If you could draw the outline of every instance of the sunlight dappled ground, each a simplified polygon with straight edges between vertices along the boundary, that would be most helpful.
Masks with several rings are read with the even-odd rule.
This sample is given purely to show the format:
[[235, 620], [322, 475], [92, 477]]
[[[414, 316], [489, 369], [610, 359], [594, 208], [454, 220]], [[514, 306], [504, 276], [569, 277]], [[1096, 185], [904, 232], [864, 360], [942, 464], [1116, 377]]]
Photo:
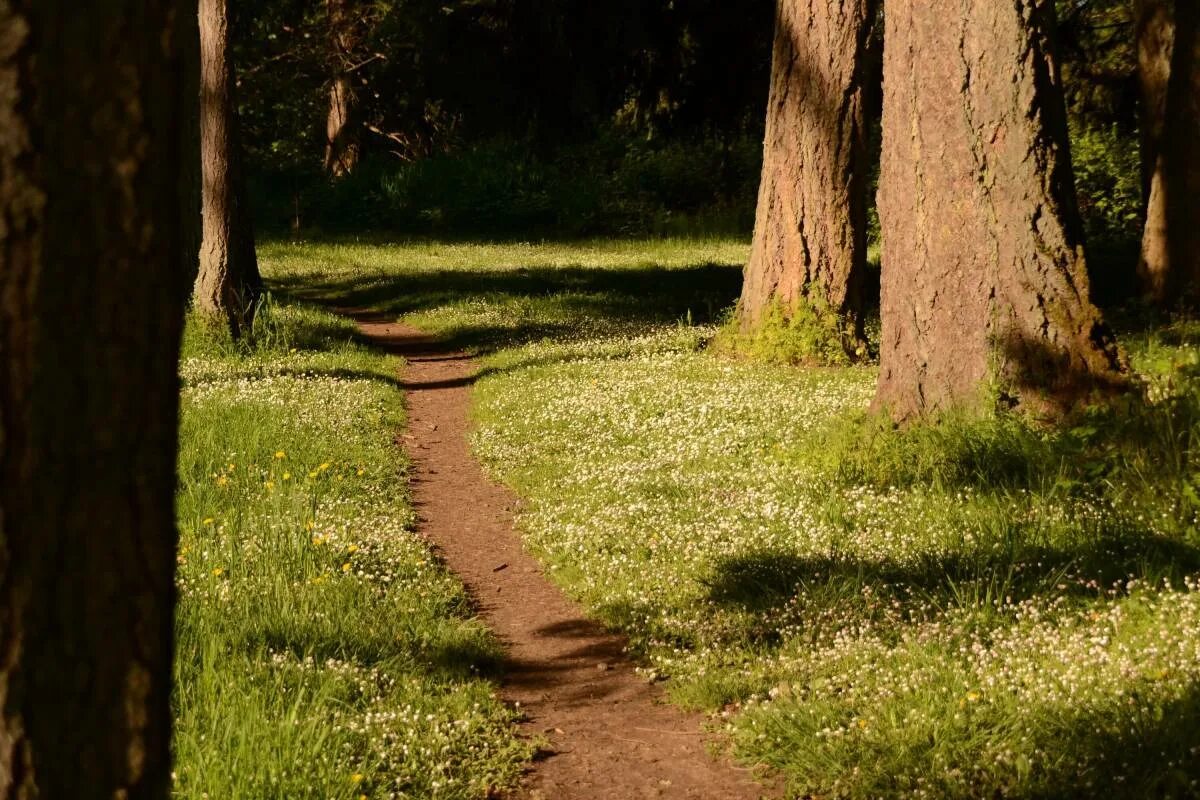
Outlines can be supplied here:
[[483, 626], [473, 620], [463, 589], [412, 532], [402, 456], [392, 439], [403, 420], [400, 390], [394, 385], [395, 362], [352, 343], [354, 325], [314, 308], [271, 304], [259, 320], [257, 345], [251, 349], [222, 348], [191, 324], [180, 371], [184, 382], [180, 461], [176, 713], [174, 796], [182, 798], [353, 798], [422, 797], [477, 798], [515, 781], [528, 750], [516, 739], [512, 713], [493, 697], [491, 684], [479, 675], [499, 657], [497, 645]]
[[782, 769], [797, 795], [975, 797], [1194, 796], [1200, 789], [1200, 538], [1197, 533], [1198, 353], [1191, 323], [1143, 328], [1124, 336], [1145, 379], [1126, 409], [1092, 411], [1063, 431], [1033, 430], [1016, 419], [948, 419], [943, 426], [897, 432], [862, 417], [875, 381], [871, 367], [799, 370], [732, 361], [704, 351], [721, 311], [736, 299], [741, 242], [672, 241], [580, 246], [275, 246], [267, 250], [270, 276], [280, 291], [390, 311], [485, 356], [477, 391], [477, 453], [528, 501], [520, 521], [528, 541], [563, 586], [602, 618], [628, 632], [649, 677], [664, 678], [676, 700], [720, 713], [745, 760]]

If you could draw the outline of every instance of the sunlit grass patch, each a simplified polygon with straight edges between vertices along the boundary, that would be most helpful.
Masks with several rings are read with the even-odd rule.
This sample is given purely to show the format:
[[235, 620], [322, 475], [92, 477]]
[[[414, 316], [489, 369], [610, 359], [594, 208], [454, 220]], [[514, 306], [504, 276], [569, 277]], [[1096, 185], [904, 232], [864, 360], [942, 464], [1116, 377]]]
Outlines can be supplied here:
[[[1200, 645], [1196, 446], [1200, 427], [1194, 327], [1184, 320], [1125, 338], [1142, 377], [1136, 403], [1082, 414], [1065, 430], [1043, 429], [1007, 416], [898, 430], [863, 416], [875, 388], [871, 366], [795, 369], [724, 358], [706, 349], [722, 304], [733, 303], [744, 244], [676, 242], [636, 246], [536, 246], [509, 251], [461, 246], [449, 257], [435, 245], [346, 249], [347, 262], [331, 272], [324, 250], [279, 247], [295, 292], [315, 269], [314, 293], [341, 299], [343, 290], [485, 356], [476, 390], [476, 452], [525, 498], [522, 532], [559, 582], [601, 618], [628, 633], [648, 677], [661, 678], [676, 701], [719, 714], [744, 760], [778, 767], [798, 797], [1194, 796], [1200, 792]], [[375, 288], [356, 295], [356, 274]], [[701, 265], [730, 263], [723, 273]]]
[[514, 736], [512, 714], [495, 699], [483, 675], [499, 656], [498, 645], [472, 615], [461, 585], [437, 563], [411, 531], [403, 462], [392, 440], [404, 417], [393, 362], [353, 344], [353, 325], [312, 307], [271, 305], [254, 348], [234, 348], [191, 328], [181, 368], [184, 385], [181, 429], [176, 694], [175, 795], [182, 798], [480, 797], [513, 783], [528, 752]]
[[630, 633], [635, 647], [680, 702], [724, 713], [739, 752], [749, 761], [772, 764], [787, 774], [797, 795], [1090, 796], [1100, 787], [1114, 796], [1196, 792], [1200, 778], [1200, 645], [1195, 634], [1200, 548], [1172, 471], [1146, 472], [1163, 443], [1137, 432], [1166, 424], [1148, 407], [1120, 424], [1131, 429], [1121, 447], [1104, 438], [1118, 430], [1111, 420], [1095, 430], [1039, 431], [1010, 418], [950, 421], [940, 428], [895, 430], [860, 417], [873, 391], [873, 370], [859, 368], [794, 371], [721, 361], [663, 333], [659, 352], [632, 353], [613, 363], [602, 344], [580, 346], [570, 363], [543, 363], [533, 355], [553, 345], [532, 345], [488, 360], [531, 366], [485, 374], [478, 386], [478, 452], [531, 502], [522, 520], [528, 538], [563, 584], [604, 619]]

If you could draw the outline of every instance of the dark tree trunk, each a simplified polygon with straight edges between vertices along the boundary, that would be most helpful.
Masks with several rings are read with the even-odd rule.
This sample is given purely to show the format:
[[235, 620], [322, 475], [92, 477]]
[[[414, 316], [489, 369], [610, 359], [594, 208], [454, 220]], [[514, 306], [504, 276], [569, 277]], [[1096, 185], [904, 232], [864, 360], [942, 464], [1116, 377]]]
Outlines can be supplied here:
[[1144, 293], [1162, 307], [1200, 300], [1200, 113], [1200, 5], [1194, 0], [1138, 0], [1138, 55], [1142, 100], [1142, 159], [1146, 219], [1138, 271]]
[[845, 316], [857, 327], [861, 304], [860, 290], [866, 259], [866, 184], [868, 172], [864, 108], [871, 72], [869, 40], [876, 17], [874, 0], [778, 0], [771, 85], [767, 117], [763, 167], [753, 243], [740, 301], [740, 320], [743, 331], [754, 328], [767, 310], [777, 303], [785, 313], [801, 302], [813, 303]]
[[1054, 22], [1052, 0], [958, 0], [950, 5], [919, 0], [889, 0], [885, 9], [884, 128], [879, 206], [883, 239], [881, 371], [876, 402], [901, 420], [954, 406], [1017, 402], [1035, 414], [1058, 414], [1093, 389], [1121, 384], [1121, 356], [1089, 299], [1080, 225], [1075, 200], [1059, 74], [1051, 50]]
[[22, 0], [0, 4], [0, 703], [0, 798], [167, 798], [169, 788], [175, 544], [174, 502], [178, 395], [177, 362], [187, 275], [180, 262], [190, 236], [183, 230], [181, 165], [198, 154], [186, 151], [179, 94], [192, 80], [184, 37], [195, 32], [194, 9], [174, 0]]
[[201, 52], [200, 133], [202, 156], [203, 214], [203, 241], [201, 246], [199, 272], [195, 285], [196, 302], [200, 311], [226, 324], [235, 340], [249, 331], [262, 285], [257, 262], [251, 217], [246, 198], [234, 94], [234, 73], [229, 44], [229, 20], [226, 0], [199, 0], [199, 17]]
[[1135, 0], [1137, 62], [1140, 91], [1140, 150], [1142, 170], [1142, 188], [1143, 204], [1149, 198], [1166, 112], [1166, 97], [1174, 35], [1173, 0]]
[[190, 68], [181, 74], [175, 112], [178, 116], [183, 156], [180, 166], [181, 173], [180, 184], [184, 246], [179, 253], [182, 266], [184, 302], [188, 302], [195, 286], [199, 268], [199, 253], [203, 237], [202, 206], [203, 179], [202, 174], [200, 112], [200, 43], [198, 14], [188, 13], [183, 16], [183, 31], [180, 56]]
[[354, 17], [355, 10], [351, 0], [327, 0], [333, 73], [329, 93], [329, 107], [326, 124], [325, 170], [332, 177], [340, 177], [349, 174], [357, 165], [360, 153], [360, 125], [357, 117], [358, 99], [353, 83], [353, 60], [357, 46], [359, 20]]

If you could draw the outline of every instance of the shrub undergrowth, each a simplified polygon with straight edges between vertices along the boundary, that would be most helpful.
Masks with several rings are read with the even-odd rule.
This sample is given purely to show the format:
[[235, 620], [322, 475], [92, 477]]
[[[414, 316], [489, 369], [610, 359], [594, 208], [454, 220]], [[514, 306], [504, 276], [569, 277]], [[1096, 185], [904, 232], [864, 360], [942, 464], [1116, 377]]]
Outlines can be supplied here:
[[862, 360], [867, 355], [867, 346], [856, 334], [853, 323], [818, 299], [798, 301], [789, 305], [776, 298], [762, 312], [752, 327], [746, 330], [736, 309], [730, 313], [713, 340], [715, 350], [744, 356], [764, 363], [797, 366], [847, 366], [856, 360]]

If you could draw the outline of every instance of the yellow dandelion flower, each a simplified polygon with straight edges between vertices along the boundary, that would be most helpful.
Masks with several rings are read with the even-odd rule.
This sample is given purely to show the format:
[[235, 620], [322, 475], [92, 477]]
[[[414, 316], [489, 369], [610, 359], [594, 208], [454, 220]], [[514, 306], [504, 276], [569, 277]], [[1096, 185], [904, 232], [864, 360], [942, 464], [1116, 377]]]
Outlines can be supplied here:
[[361, 773], [355, 773], [350, 776], [350, 781], [354, 784], [358, 784], [363, 781], [364, 777]]
[[282, 476], [282, 480], [286, 481], [291, 479], [291, 472], [284, 472]]
[[286, 458], [286, 452], [281, 450], [274, 453], [274, 458], [278, 460], [282, 460]]
[[318, 466], [318, 471], [324, 471], [328, 470], [331, 466], [331, 462], [325, 462]]
[[264, 485], [266, 489], [271, 490], [273, 489], [275, 485], [273, 481], [265, 481]]
[[223, 487], [228, 484], [228, 478], [223, 475], [216, 477], [216, 484]]
[[315, 528], [315, 522], [311, 520], [309, 520], [306, 524], [306, 530], [311, 531]]
[[206, 517], [201, 523], [206, 526], [214, 524], [214, 517]]
[[352, 554], [358, 551], [359, 547], [355, 544], [350, 544], [347, 548], [347, 552]]
[[342, 571], [345, 573], [350, 571], [352, 566], [350, 562], [347, 562], [342, 565]]
[[980, 698], [979, 693], [975, 692], [969, 692], [966, 696], [967, 700], [972, 703], [977, 702]]
[[365, 472], [365, 470], [361, 468], [359, 468], [356, 473], [357, 476], [363, 476]]
[[211, 572], [212, 576], [217, 577], [221, 576], [224, 572], [223, 568], [217, 567], [219, 568], [214, 568]]

